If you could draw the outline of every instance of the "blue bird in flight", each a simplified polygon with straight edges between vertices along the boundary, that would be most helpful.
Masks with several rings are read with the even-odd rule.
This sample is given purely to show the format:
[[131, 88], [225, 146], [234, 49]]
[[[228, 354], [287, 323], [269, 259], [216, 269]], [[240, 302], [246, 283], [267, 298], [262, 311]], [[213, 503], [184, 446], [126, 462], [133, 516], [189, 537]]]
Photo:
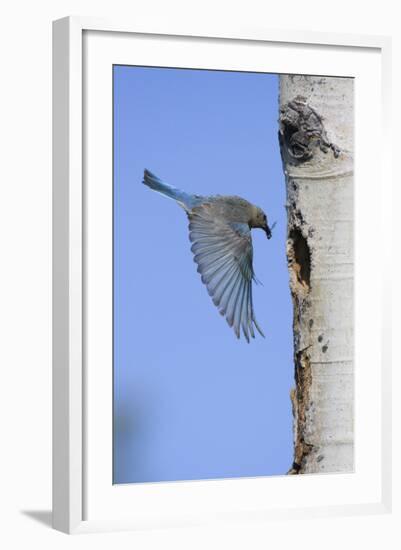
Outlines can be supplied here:
[[202, 282], [206, 285], [208, 292], [219, 311], [226, 319], [229, 326], [233, 328], [237, 337], [240, 338], [241, 329], [247, 341], [255, 337], [254, 326], [263, 337], [265, 337], [255, 318], [252, 296], [252, 282], [257, 281], [253, 269], [253, 251], [251, 229], [260, 228], [265, 231], [268, 239], [272, 236], [271, 230], [275, 224], [270, 229], [267, 218], [263, 210], [238, 196], [203, 196], [187, 193], [171, 186], [161, 180], [145, 168], [143, 183], [152, 189], [176, 201], [185, 211], [189, 220], [189, 237], [192, 244], [191, 248]]

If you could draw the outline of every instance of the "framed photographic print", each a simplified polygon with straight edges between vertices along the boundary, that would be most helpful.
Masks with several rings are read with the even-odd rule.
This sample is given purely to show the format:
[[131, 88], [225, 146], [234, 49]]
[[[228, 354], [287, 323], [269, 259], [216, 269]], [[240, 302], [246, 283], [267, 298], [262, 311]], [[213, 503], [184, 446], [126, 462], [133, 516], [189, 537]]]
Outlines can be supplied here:
[[87, 18], [67, 18], [54, 22], [53, 93], [54, 98], [53, 233], [54, 320], [53, 325], [53, 481], [54, 527], [69, 533], [107, 529], [196, 524], [204, 522], [383, 512], [390, 507], [390, 371], [387, 286], [389, 249], [386, 238], [391, 192], [386, 144], [389, 115], [389, 41], [384, 38], [267, 31], [212, 31], [191, 29], [149, 29]]

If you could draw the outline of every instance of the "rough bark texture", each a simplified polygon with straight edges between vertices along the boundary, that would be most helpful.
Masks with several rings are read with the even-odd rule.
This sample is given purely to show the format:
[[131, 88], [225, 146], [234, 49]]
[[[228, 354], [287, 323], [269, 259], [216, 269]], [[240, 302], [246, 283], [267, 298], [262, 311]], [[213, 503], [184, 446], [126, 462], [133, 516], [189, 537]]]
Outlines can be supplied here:
[[295, 377], [296, 386], [291, 393], [294, 418], [294, 463], [289, 473], [348, 472], [353, 470], [353, 394], [354, 386], [353, 363], [353, 79], [294, 75], [281, 75], [280, 80], [280, 119], [279, 140], [286, 179], [288, 223], [287, 254], [294, 314], [293, 320]]

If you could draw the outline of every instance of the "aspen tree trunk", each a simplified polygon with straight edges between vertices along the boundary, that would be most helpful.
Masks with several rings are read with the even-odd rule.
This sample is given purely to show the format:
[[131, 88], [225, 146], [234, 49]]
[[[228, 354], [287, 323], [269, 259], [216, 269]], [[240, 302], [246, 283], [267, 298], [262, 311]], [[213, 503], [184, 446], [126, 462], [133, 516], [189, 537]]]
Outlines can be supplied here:
[[286, 181], [288, 223], [287, 252], [293, 308], [295, 387], [291, 392], [294, 420], [294, 463], [289, 473], [348, 472], [353, 471], [353, 417], [354, 403], [353, 340], [353, 80], [345, 78], [315, 77], [296, 75], [281, 75], [280, 80], [280, 120], [279, 138]]

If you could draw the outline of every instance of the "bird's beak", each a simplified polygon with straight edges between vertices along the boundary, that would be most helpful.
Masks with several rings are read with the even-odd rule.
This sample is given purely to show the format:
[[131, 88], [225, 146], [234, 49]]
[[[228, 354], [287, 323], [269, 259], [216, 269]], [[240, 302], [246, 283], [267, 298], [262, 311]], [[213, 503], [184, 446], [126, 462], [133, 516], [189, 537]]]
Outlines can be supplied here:
[[268, 239], [270, 239], [272, 236], [271, 230], [267, 224], [264, 229], [266, 233]]

